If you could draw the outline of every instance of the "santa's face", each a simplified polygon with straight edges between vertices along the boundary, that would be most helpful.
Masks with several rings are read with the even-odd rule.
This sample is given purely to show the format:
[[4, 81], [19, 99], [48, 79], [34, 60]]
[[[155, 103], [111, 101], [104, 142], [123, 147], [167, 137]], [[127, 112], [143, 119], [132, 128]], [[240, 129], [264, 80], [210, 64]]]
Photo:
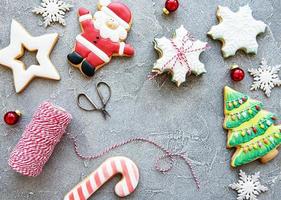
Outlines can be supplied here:
[[117, 42], [125, 40], [127, 37], [127, 30], [122, 26], [113, 18], [102, 11], [99, 11], [95, 13], [94, 18], [94, 26], [99, 30], [100, 30], [101, 37], [111, 39], [113, 42]]

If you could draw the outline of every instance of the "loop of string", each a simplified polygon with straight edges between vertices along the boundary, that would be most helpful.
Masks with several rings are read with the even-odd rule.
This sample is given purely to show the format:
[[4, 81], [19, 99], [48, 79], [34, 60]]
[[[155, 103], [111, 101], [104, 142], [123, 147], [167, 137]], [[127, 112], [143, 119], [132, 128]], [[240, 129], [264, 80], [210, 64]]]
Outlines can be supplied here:
[[[85, 160], [94, 160], [99, 158], [115, 149], [117, 149], [128, 144], [138, 142], [146, 143], [150, 144], [154, 146], [163, 152], [164, 154], [156, 159], [155, 164], [154, 166], [156, 170], [162, 173], [168, 172], [172, 169], [174, 165], [175, 159], [180, 159], [184, 161], [184, 162], [188, 167], [198, 189], [200, 189], [200, 184], [199, 180], [196, 175], [191, 163], [190, 159], [189, 159], [183, 154], [177, 153], [173, 153], [161, 145], [149, 139], [141, 137], [136, 137], [114, 144], [113, 145], [106, 148], [98, 153], [94, 155], [84, 155], [80, 153], [77, 138], [73, 136], [72, 136], [68, 133], [69, 138], [71, 139], [74, 147], [74, 150], [76, 154], [80, 159]], [[169, 159], [169, 166], [165, 168], [162, 168], [160, 162], [165, 159]]]

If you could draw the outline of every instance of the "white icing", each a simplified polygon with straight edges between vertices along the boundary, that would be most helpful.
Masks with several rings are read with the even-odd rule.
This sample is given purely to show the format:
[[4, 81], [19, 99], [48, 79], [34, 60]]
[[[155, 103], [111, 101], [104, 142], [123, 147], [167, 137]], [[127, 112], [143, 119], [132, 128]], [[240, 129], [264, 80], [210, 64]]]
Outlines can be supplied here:
[[82, 22], [86, 20], [91, 19], [93, 18], [91, 14], [85, 14], [87, 15], [83, 15], [79, 17], [79, 22]]
[[[127, 37], [127, 33], [126, 29], [122, 26], [113, 18], [102, 11], [99, 11], [95, 13], [94, 18], [94, 25], [99, 31], [100, 29], [100, 33], [103, 38], [108, 38], [114, 42], [118, 42], [121, 40], [125, 40]], [[107, 22], [110, 21], [115, 24], [117, 25], [117, 27], [116, 29], [112, 29], [107, 26]]]
[[237, 183], [231, 184], [228, 186], [232, 189], [237, 191], [238, 193], [238, 195], [237, 200], [258, 200], [257, 197], [257, 196], [263, 192], [269, 191], [267, 187], [262, 185], [259, 179], [260, 177], [260, 172], [258, 172], [253, 175], [248, 175], [244, 172], [241, 169], [239, 175], [240, 176], [239, 180]]
[[255, 69], [250, 69], [248, 70], [251, 76], [252, 75], [254, 77], [254, 81], [251, 87], [251, 90], [256, 90], [260, 89], [264, 91], [267, 97], [270, 97], [271, 91], [275, 86], [281, 86], [281, 81], [278, 74], [281, 69], [281, 65], [274, 66], [272, 67], [268, 65], [266, 60], [264, 59], [263, 59], [260, 64], [259, 68]]
[[[192, 74], [199, 75], [206, 72], [204, 64], [200, 62], [199, 57], [202, 52], [206, 50], [207, 44], [206, 42], [202, 42], [199, 40], [193, 41], [189, 40], [182, 42], [186, 35], [190, 33], [182, 26], [176, 30], [176, 36], [171, 40], [164, 37], [155, 39], [156, 45], [155, 43], [155, 48], [161, 51], [162, 55], [157, 61], [154, 65], [152, 72], [157, 72], [155, 73], [161, 74], [167, 72], [172, 72], [172, 80], [179, 86], [186, 81], [186, 76], [190, 69]], [[184, 53], [185, 58], [187, 59], [187, 63], [176, 60], [177, 56], [177, 49], [173, 46], [172, 41], [175, 43], [178, 48], [188, 49], [188, 51]], [[193, 52], [188, 52], [196, 49], [201, 49]]]
[[[58, 38], [58, 33], [48, 34], [36, 37], [31, 36], [16, 20], [12, 20], [11, 28], [10, 41], [10, 45], [0, 51], [0, 64], [9, 68], [13, 71], [15, 89], [17, 93], [21, 92], [29, 83], [34, 77], [38, 77], [56, 80], [60, 80], [60, 76], [55, 67], [50, 60], [49, 55], [52, 50], [54, 45]], [[34, 51], [37, 50], [37, 54], [36, 57], [39, 65], [32, 65], [26, 69], [25, 64], [16, 58], [22, 57], [23, 51], [23, 46], [30, 50]]]
[[99, 4], [102, 6], [107, 6], [112, 2], [109, 0], [99, 0]]
[[129, 29], [130, 25], [129, 27], [129, 24], [122, 19], [107, 7], [103, 6], [105, 7], [102, 7], [101, 11], [102, 11], [118, 22], [118, 23], [126, 29]]
[[97, 47], [92, 43], [87, 40], [87, 39], [80, 35], [79, 34], [76, 38], [76, 40], [92, 52], [96, 55], [102, 60], [107, 63], [108, 61], [109, 63], [110, 59], [106, 53], [105, 53]]
[[124, 54], [125, 44], [126, 43], [122, 42], [120, 44], [119, 51], [119, 55], [123, 55]]
[[38, 14], [42, 15], [44, 22], [45, 27], [49, 26], [52, 23], [57, 22], [63, 25], [66, 25], [64, 17], [65, 17], [65, 13], [69, 11], [74, 6], [63, 1], [61, 0], [42, 0], [41, 6], [38, 7], [33, 9], [32, 12]]
[[256, 40], [257, 35], [261, 33], [265, 32], [266, 26], [265, 22], [255, 20], [252, 15], [252, 9], [247, 5], [240, 8], [238, 12], [234, 13], [229, 8], [225, 7], [219, 6], [217, 11], [217, 15], [222, 21], [217, 25], [212, 27], [208, 33], [213, 39], [218, 40], [216, 39], [223, 40], [224, 44], [222, 48], [223, 55], [225, 58], [236, 55], [237, 50], [241, 49], [248, 53], [257, 53], [258, 49], [258, 44]]

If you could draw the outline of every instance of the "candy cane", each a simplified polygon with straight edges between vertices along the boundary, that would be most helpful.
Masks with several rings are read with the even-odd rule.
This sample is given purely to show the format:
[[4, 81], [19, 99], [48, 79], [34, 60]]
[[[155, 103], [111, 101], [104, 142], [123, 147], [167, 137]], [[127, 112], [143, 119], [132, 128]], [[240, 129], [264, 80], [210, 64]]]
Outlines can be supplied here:
[[122, 175], [122, 179], [116, 184], [115, 188], [115, 192], [119, 197], [123, 197], [127, 196], [133, 192], [136, 188], [138, 184], [139, 180], [139, 171], [136, 165], [133, 161], [128, 158], [124, 157], [111, 157], [104, 162], [101, 166], [75, 187], [64, 197], [64, 200], [86, 200], [94, 193], [104, 184], [115, 175], [120, 174]]

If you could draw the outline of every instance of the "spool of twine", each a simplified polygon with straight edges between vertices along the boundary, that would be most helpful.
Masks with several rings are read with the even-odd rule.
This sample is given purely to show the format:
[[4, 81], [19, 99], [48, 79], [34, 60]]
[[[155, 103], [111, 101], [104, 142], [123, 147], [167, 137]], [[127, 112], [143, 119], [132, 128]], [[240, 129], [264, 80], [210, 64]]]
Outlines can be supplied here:
[[24, 175], [29, 176], [35, 176], [39, 175], [42, 171], [44, 166], [49, 159], [55, 147], [60, 141], [61, 138], [65, 132], [67, 127], [72, 120], [72, 116], [66, 111], [64, 109], [54, 105], [49, 102], [43, 102], [38, 108], [34, 114], [32, 119], [30, 123], [26, 126], [25, 130], [20, 140], [11, 153], [8, 163], [12, 169]]

